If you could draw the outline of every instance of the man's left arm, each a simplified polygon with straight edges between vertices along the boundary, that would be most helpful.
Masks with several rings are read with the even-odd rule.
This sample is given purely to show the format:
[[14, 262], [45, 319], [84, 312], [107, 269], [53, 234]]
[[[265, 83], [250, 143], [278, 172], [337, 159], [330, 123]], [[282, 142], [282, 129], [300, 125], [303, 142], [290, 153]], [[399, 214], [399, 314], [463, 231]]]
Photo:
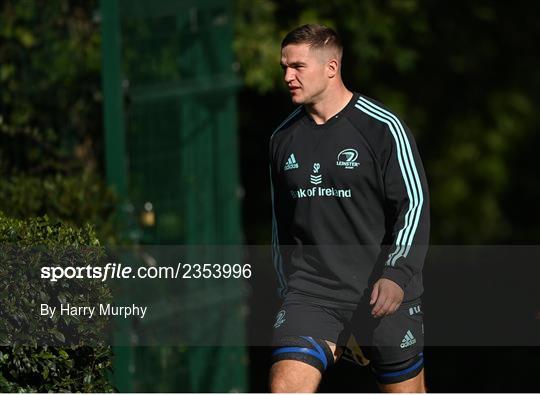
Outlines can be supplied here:
[[421, 160], [413, 137], [406, 125], [395, 118], [395, 122], [388, 125], [388, 143], [385, 148], [386, 153], [383, 171], [386, 205], [386, 210], [389, 214], [389, 221], [387, 226], [391, 228], [390, 245], [383, 249], [385, 255], [381, 257], [384, 262], [384, 267], [381, 277], [373, 286], [370, 303], [373, 307], [372, 313], [376, 318], [395, 312], [403, 300], [404, 292], [412, 277], [422, 271], [423, 265], [429, 242], [429, 229], [430, 225], [429, 208], [429, 197], [427, 183]]

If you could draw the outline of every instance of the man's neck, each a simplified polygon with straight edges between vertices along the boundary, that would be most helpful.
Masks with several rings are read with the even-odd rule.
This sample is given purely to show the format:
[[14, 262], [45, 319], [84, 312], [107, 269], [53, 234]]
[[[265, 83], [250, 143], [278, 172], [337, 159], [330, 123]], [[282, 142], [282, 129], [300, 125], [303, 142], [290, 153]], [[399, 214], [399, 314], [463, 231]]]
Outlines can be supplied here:
[[312, 117], [316, 124], [324, 124], [331, 118], [337, 114], [346, 107], [354, 94], [343, 85], [334, 91], [325, 92], [323, 97], [315, 103], [305, 105], [306, 110]]

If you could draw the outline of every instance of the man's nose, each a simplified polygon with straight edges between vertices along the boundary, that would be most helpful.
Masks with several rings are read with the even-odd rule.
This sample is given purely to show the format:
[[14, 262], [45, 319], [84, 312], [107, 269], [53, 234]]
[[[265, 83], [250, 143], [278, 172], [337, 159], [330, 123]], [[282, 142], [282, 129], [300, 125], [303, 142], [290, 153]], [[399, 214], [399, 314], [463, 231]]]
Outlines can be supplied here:
[[291, 68], [286, 68], [284, 75], [284, 80], [287, 84], [292, 81], [293, 81], [295, 77], [294, 76], [294, 70]]

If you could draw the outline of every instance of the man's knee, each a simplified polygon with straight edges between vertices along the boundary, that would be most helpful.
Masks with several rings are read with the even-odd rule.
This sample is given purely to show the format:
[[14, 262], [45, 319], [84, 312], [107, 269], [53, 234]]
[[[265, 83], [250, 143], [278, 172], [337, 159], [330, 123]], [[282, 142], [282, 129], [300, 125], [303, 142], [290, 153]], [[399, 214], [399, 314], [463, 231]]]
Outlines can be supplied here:
[[372, 368], [381, 389], [385, 392], [425, 392], [424, 376], [423, 371], [424, 362], [423, 359], [423, 353], [419, 353], [418, 355], [402, 362], [390, 364], [377, 364]]
[[273, 364], [270, 371], [270, 391], [273, 393], [282, 393], [301, 392], [308, 393], [316, 391], [320, 383], [322, 376], [321, 372], [316, 368], [304, 362], [293, 360], [281, 360]]

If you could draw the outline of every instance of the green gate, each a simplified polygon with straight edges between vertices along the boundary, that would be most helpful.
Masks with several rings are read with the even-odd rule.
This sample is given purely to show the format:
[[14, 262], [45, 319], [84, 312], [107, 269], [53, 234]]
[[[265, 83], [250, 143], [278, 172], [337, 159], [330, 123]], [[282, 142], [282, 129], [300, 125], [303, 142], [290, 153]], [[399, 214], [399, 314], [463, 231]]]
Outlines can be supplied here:
[[[123, 237], [141, 244], [154, 245], [173, 244], [240, 244], [241, 238], [236, 129], [236, 92], [239, 82], [233, 70], [231, 6], [227, 0], [101, 0], [104, 107], [106, 138], [106, 165], [109, 182], [116, 188], [120, 199], [119, 217], [123, 224]], [[246, 390], [246, 354], [243, 348], [187, 347], [179, 345], [172, 347], [116, 347], [114, 380], [120, 391], [226, 392]], [[238, 287], [220, 283], [206, 282], [198, 285], [196, 292], [226, 296], [212, 307], [217, 313], [227, 308], [234, 323], [230, 328], [238, 336], [244, 333], [241, 311], [244, 304], [244, 292]], [[191, 284], [183, 282], [157, 290], [155, 298], [165, 297], [192, 303], [194, 288]], [[122, 321], [119, 325], [119, 336], [131, 336], [130, 322]], [[215, 321], [206, 325], [219, 324], [220, 315], [216, 313]], [[194, 310], [196, 306], [180, 306]]]

